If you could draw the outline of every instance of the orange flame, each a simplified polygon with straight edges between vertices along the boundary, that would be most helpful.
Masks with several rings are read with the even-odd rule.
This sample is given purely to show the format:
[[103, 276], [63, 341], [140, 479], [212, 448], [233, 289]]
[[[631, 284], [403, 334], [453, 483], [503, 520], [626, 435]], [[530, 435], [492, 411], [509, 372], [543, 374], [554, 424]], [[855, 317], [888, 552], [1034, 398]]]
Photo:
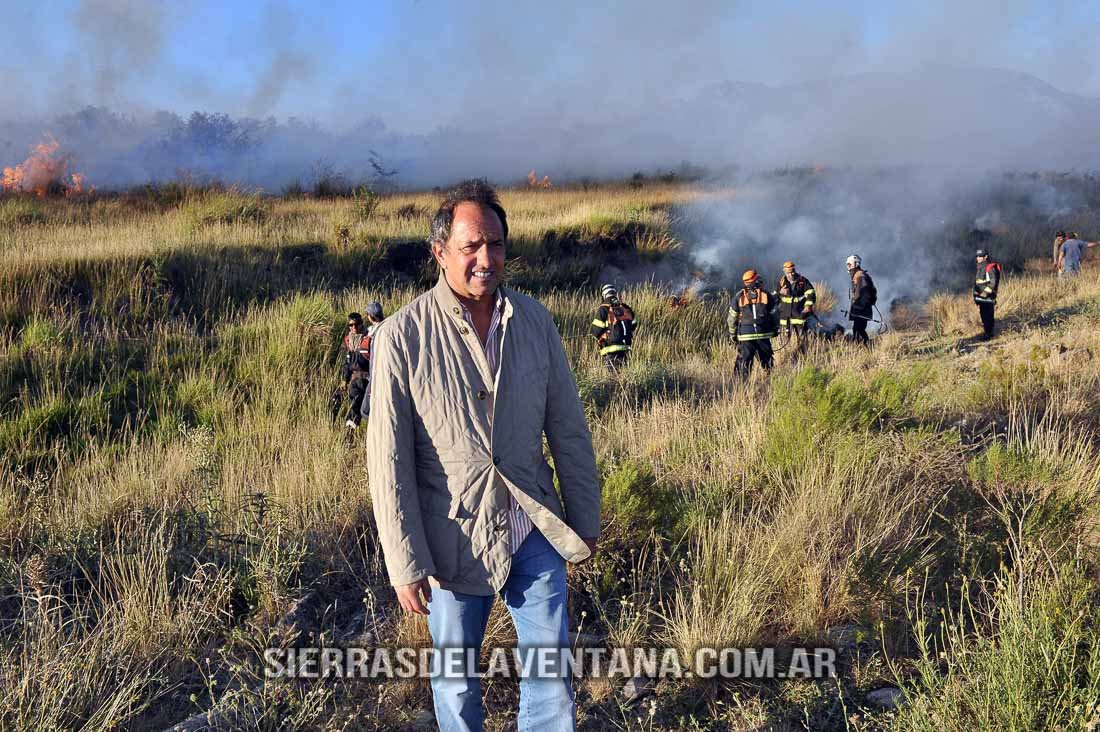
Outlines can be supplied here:
[[553, 186], [548, 176], [544, 175], [540, 181], [537, 176], [534, 170], [531, 170], [527, 177], [528, 186], [534, 188], [550, 189]]
[[68, 174], [70, 155], [56, 155], [61, 145], [51, 134], [47, 133], [44, 141], [33, 148], [28, 158], [20, 165], [3, 168], [2, 191], [9, 193], [33, 193], [39, 197], [44, 197], [51, 193], [62, 193], [69, 197], [91, 192], [95, 188], [86, 188], [84, 175], [79, 173]]

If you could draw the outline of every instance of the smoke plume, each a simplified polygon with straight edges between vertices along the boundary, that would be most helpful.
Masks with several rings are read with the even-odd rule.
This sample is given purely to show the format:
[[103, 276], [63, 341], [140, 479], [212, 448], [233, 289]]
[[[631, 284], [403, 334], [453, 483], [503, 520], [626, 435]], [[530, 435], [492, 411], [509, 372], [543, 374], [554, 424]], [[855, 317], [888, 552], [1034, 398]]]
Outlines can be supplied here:
[[[13, 10], [0, 37], [8, 52], [0, 98], [0, 154], [17, 164], [50, 131], [77, 168], [100, 190], [189, 175], [275, 191], [308, 178], [319, 162], [353, 181], [370, 177], [375, 150], [400, 186], [425, 187], [476, 175], [516, 183], [532, 168], [554, 180], [609, 178], [699, 164], [744, 192], [728, 204], [706, 204], [687, 215], [700, 262], [737, 269], [743, 262], [774, 263], [795, 255], [821, 271], [834, 267], [841, 253], [857, 249], [895, 292], [918, 294], [935, 285], [940, 262], [929, 247], [987, 212], [1005, 171], [1093, 170], [1100, 166], [1100, 65], [1086, 62], [1100, 26], [1100, 8], [1070, 0], [965, 0], [948, 4], [772, 1], [545, 3], [532, 0], [489, 0], [459, 7], [437, 0], [392, 4], [349, 4], [317, 12], [281, 3], [260, 10], [250, 4], [140, 3], [130, 0], [80, 0], [66, 16], [28, 5]], [[1045, 182], [1015, 180], [1046, 218], [1070, 205]], [[833, 171], [810, 182], [765, 175], [765, 171], [818, 165]], [[829, 262], [812, 260], [824, 247]]]

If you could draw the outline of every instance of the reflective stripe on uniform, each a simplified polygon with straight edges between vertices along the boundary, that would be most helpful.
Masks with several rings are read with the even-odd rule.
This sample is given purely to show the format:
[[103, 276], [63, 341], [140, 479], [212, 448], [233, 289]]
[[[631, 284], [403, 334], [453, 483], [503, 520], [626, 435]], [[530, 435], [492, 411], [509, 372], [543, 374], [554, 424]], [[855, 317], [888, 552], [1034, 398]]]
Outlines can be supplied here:
[[738, 341], [749, 341], [765, 339], [769, 339], [777, 336], [777, 333], [758, 333], [756, 334], [737, 334], [736, 337]]
[[591, 324], [592, 325], [601, 328], [605, 328], [609, 327], [607, 322], [599, 319], [594, 319]]
[[599, 352], [602, 355], [606, 355], [612, 353], [632, 350], [631, 347], [624, 344], [614, 344], [601, 348]]

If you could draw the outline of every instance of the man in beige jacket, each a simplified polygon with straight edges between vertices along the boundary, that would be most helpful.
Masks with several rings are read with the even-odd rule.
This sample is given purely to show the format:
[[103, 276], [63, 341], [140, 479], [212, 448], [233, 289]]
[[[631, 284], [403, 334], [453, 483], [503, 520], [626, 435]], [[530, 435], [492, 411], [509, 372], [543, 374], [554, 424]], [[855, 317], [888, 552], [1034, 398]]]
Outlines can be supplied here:
[[[495, 595], [500, 594], [512, 615], [520, 648], [569, 648], [565, 561], [580, 562], [593, 555], [600, 526], [600, 498], [592, 443], [574, 380], [552, 317], [539, 302], [502, 286], [508, 228], [506, 214], [489, 184], [478, 180], [461, 183], [447, 196], [433, 219], [430, 243], [441, 272], [437, 285], [386, 320], [375, 333], [368, 433], [368, 466], [372, 499], [387, 570], [401, 605], [407, 612], [427, 615], [435, 649], [479, 649]], [[522, 678], [519, 730], [575, 729], [572, 679], [564, 672], [552, 678]], [[437, 723], [444, 730], [480, 730], [483, 718], [479, 679], [466, 677], [464, 672], [433, 675], [432, 684]], [[557, 471], [560, 495], [541, 446], [544, 434]]]

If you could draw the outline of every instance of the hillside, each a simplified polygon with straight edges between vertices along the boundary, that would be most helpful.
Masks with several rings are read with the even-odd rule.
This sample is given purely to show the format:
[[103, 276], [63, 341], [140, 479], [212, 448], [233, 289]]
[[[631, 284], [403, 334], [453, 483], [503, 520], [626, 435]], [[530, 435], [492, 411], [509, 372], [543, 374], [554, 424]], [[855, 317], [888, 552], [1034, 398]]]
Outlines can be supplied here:
[[[643, 323], [628, 370], [611, 380], [586, 335], [606, 263], [625, 269], [662, 263], [687, 272], [686, 242], [674, 239], [679, 206], [702, 194], [689, 187], [647, 184], [503, 192], [511, 220], [510, 283], [541, 298], [558, 323], [592, 427], [604, 492], [604, 534], [596, 561], [570, 569], [572, 626], [581, 644], [662, 647], [827, 645], [838, 649], [840, 679], [747, 681], [661, 680], [642, 701], [627, 702], [619, 681], [584, 680], [577, 685], [580, 729], [1083, 729], [1100, 718], [1100, 268], [1063, 282], [1033, 268], [1011, 273], [1001, 290], [1001, 335], [986, 345], [968, 293], [937, 293], [864, 350], [843, 343], [821, 344], [799, 360], [785, 347], [772, 374], [736, 382], [722, 301], [698, 298], [673, 306], [670, 290], [646, 285], [623, 293]], [[138, 195], [54, 201], [0, 198], [0, 727], [25, 730], [83, 728], [161, 729], [214, 707], [225, 724], [244, 729], [408, 728], [431, 710], [427, 680], [275, 682], [263, 678], [262, 649], [282, 643], [382, 646], [426, 642], [426, 624], [401, 614], [386, 583], [372, 520], [361, 445], [328, 412], [345, 314], [378, 298], [391, 313], [435, 279], [422, 245], [436, 194], [334, 200], [266, 199], [237, 192], [160, 189]], [[504, 729], [515, 705], [516, 684], [497, 681], [488, 688], [489, 729]], [[499, 602], [490, 621], [490, 646], [509, 643], [510, 627]], [[894, 711], [875, 704], [881, 688], [901, 687], [907, 703]], [[1035, 239], [1031, 257], [1048, 256], [1049, 241]]]

